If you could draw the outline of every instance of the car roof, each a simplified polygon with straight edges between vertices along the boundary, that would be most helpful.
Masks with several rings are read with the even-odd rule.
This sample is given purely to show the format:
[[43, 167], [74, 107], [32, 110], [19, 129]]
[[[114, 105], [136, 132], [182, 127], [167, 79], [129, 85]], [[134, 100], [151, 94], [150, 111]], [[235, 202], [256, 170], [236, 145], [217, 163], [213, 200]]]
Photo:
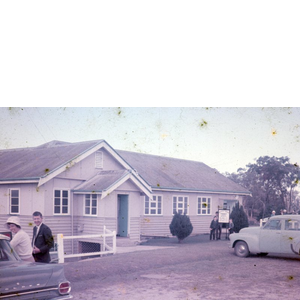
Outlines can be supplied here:
[[273, 219], [293, 219], [300, 220], [300, 215], [291, 214], [288, 214], [284, 215], [277, 215], [270, 217]]
[[10, 240], [10, 238], [8, 236], [1, 234], [0, 235], [0, 239]]

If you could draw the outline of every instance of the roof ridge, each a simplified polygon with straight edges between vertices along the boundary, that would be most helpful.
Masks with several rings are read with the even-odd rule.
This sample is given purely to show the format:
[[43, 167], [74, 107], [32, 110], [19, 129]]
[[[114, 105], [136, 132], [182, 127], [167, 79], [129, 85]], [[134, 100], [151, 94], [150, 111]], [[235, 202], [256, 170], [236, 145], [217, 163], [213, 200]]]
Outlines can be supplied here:
[[[200, 163], [209, 167], [209, 166], [202, 162], [197, 160], [186, 159], [182, 158], [166, 156], [159, 155], [153, 154], [144, 153], [131, 151], [125, 150], [116, 150], [118, 149], [114, 150], [117, 152], [121, 151], [119, 152], [125, 152], [135, 154], [144, 155], [148, 156], [159, 157], [169, 159], [182, 161], [186, 161]], [[215, 168], [210, 168], [213, 169]]]

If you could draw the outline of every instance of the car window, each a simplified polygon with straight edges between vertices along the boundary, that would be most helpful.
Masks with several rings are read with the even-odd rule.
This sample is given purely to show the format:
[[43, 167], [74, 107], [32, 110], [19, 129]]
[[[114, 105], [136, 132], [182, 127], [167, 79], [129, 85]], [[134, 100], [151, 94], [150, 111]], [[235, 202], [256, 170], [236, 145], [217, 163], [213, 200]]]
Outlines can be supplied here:
[[280, 230], [281, 228], [281, 221], [279, 220], [270, 219], [265, 225], [263, 228], [263, 229], [272, 230]]
[[9, 245], [8, 241], [0, 239], [0, 261], [7, 261], [18, 260], [16, 256], [14, 255], [14, 251], [12, 249]]
[[300, 231], [299, 221], [290, 219], [288, 220], [286, 220], [285, 223], [285, 230]]

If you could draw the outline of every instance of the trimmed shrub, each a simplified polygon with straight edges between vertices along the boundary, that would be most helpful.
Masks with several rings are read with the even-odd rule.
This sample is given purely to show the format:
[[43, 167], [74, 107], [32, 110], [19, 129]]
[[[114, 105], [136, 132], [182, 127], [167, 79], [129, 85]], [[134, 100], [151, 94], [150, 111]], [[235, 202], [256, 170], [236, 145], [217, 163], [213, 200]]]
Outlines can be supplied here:
[[175, 213], [172, 220], [171, 224], [169, 226], [172, 236], [176, 236], [178, 238], [178, 242], [181, 243], [181, 241], [187, 237], [192, 233], [193, 229], [193, 227], [189, 218], [185, 213], [184, 215], [177, 213]]

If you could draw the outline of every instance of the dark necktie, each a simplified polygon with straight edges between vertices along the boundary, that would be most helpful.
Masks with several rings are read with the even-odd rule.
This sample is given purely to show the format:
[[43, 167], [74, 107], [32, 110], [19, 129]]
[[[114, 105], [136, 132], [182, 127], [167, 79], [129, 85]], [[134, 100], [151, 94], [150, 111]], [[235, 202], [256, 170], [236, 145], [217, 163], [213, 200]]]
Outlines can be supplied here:
[[36, 235], [37, 231], [37, 227], [35, 225], [33, 232], [32, 246], [33, 247], [35, 243]]

